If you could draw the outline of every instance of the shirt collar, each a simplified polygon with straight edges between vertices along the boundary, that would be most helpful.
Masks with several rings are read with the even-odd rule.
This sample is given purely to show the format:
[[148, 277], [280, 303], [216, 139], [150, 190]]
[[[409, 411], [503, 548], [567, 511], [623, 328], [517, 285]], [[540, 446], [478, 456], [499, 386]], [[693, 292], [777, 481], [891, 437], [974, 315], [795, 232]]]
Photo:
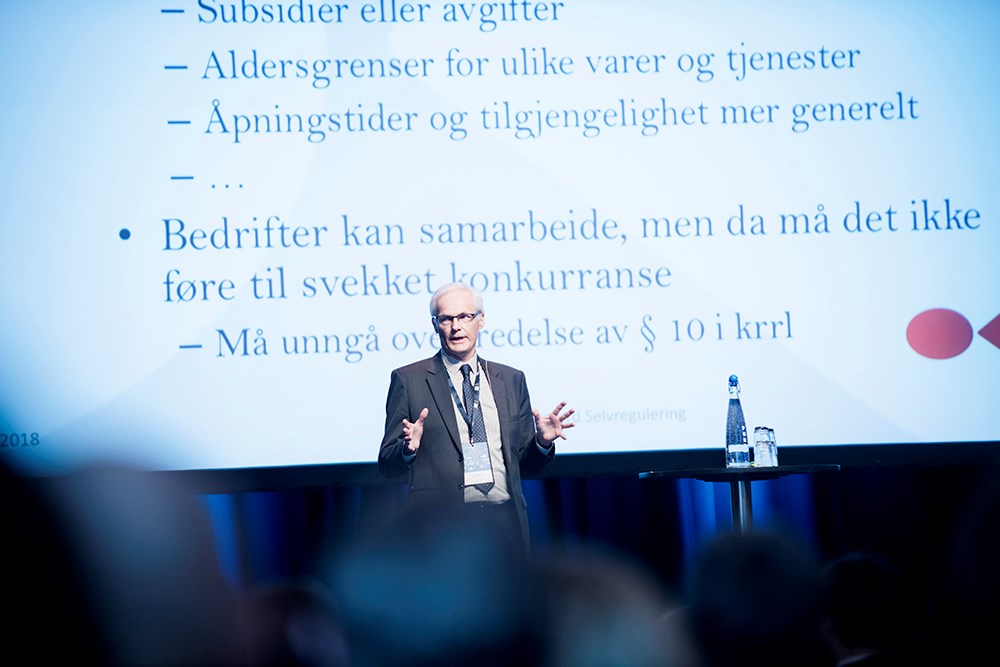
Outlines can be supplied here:
[[461, 373], [460, 369], [463, 364], [467, 363], [474, 369], [478, 370], [480, 361], [477, 353], [473, 358], [466, 362], [460, 360], [451, 356], [451, 355], [443, 349], [441, 351], [441, 357], [447, 371], [453, 374], [459, 374]]

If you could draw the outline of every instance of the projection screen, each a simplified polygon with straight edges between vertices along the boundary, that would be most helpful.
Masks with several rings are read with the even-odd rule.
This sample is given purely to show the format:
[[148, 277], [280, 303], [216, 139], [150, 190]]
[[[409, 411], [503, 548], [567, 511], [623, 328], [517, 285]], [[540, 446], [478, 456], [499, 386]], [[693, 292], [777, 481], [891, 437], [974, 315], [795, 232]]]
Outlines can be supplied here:
[[456, 279], [480, 289], [486, 303], [480, 355], [525, 370], [534, 406], [546, 412], [563, 399], [578, 411], [562, 455], [722, 448], [730, 373], [738, 375], [748, 424], [773, 426], [781, 446], [1000, 441], [994, 386], [1000, 373], [1000, 269], [997, 35], [1000, 11], [992, 2], [599, 2], [591, 0], [478, 2], [177, 0], [72, 2], [53, 0], [0, 7], [3, 107], [0, 194], [0, 453], [25, 471], [56, 472], [97, 460], [120, 460], [151, 470], [202, 470], [374, 462], [381, 436], [390, 370], [437, 352], [427, 304], [434, 289]]

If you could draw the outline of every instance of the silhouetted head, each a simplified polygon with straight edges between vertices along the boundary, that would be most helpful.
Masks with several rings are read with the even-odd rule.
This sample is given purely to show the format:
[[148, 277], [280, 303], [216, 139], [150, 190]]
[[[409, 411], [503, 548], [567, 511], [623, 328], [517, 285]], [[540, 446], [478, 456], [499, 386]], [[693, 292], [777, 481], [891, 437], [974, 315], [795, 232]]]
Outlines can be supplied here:
[[708, 667], [731, 665], [771, 667], [801, 667], [824, 663], [826, 656], [819, 629], [819, 572], [817, 564], [796, 542], [777, 533], [754, 532], [748, 534], [728, 533], [719, 535], [705, 545], [694, 563], [689, 583], [692, 626], [697, 642]]
[[538, 588], [534, 583], [523, 547], [507, 527], [460, 505], [410, 504], [400, 516], [350, 545], [332, 559], [324, 578], [342, 610], [353, 658], [358, 666], [391, 665], [424, 666], [454, 664], [498, 666], [536, 664], [540, 642]]

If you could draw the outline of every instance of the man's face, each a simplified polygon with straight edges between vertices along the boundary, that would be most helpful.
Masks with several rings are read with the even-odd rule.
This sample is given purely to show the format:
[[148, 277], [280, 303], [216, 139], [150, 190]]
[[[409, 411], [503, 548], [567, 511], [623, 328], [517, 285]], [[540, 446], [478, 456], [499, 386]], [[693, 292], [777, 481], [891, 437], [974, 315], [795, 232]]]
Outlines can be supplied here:
[[[484, 316], [481, 314], [469, 322], [461, 322], [457, 319], [453, 319], [449, 322], [443, 322], [438, 324], [438, 333], [442, 347], [452, 356], [463, 361], [471, 359], [475, 354], [478, 335], [483, 326]], [[465, 290], [456, 290], [442, 295], [438, 300], [438, 317], [457, 316], [463, 314], [471, 314], [476, 312], [472, 294]]]

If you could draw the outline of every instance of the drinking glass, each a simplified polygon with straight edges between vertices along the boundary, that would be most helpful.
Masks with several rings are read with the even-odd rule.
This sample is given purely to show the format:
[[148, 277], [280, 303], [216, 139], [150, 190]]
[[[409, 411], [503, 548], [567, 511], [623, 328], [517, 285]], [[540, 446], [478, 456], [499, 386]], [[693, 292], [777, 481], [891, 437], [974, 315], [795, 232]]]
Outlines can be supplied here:
[[778, 465], [777, 450], [774, 430], [766, 426], [759, 426], [754, 428], [754, 467], [773, 467]]

